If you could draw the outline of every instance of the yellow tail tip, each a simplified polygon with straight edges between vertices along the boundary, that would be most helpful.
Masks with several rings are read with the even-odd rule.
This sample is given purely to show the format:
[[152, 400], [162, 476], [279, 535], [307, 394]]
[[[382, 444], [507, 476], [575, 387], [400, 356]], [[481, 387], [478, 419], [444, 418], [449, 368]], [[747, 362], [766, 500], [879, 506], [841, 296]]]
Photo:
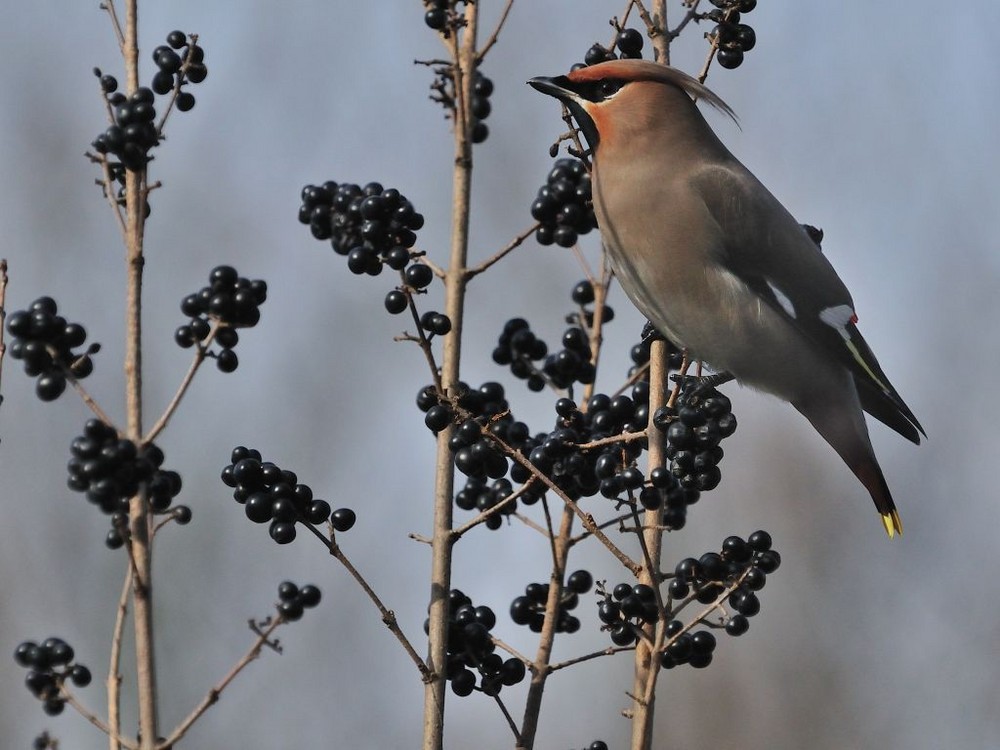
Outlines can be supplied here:
[[886, 532], [891, 540], [897, 533], [902, 537], [903, 531], [901, 519], [897, 510], [893, 508], [890, 512], [881, 514], [881, 519]]

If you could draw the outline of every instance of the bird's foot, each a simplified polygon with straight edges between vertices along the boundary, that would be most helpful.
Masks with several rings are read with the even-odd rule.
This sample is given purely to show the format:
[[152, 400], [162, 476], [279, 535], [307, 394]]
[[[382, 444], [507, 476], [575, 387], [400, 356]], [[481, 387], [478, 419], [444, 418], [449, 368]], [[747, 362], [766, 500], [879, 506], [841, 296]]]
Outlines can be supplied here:
[[643, 328], [640, 336], [640, 340], [643, 344], [664, 338], [651, 322], [647, 320]]
[[680, 383], [685, 399], [698, 399], [717, 387], [735, 379], [734, 375], [728, 371], [724, 371], [705, 376], [699, 376], [674, 374], [669, 377], [674, 383]]

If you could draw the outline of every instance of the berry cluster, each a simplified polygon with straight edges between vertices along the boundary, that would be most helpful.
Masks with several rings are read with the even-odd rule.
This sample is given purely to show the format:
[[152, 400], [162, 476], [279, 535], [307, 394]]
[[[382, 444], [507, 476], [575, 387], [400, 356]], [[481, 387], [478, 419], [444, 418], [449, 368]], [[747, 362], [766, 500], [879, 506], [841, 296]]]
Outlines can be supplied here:
[[[558, 399], [555, 408], [558, 416], [555, 429], [527, 440], [519, 449], [537, 469], [545, 474], [571, 498], [589, 497], [599, 493], [608, 498], [618, 498], [622, 491], [636, 489], [643, 484], [642, 474], [633, 464], [643, 450], [643, 441], [607, 444], [597, 449], [580, 449], [577, 445], [644, 428], [648, 403], [637, 402], [625, 394], [612, 397], [599, 392], [589, 399], [584, 412], [569, 398]], [[526, 468], [515, 464], [510, 477], [516, 481], [525, 481], [530, 475]], [[637, 385], [632, 391], [635, 396], [648, 398], [648, 386]]]
[[558, 159], [546, 178], [546, 184], [539, 189], [531, 208], [531, 216], [540, 223], [535, 235], [539, 244], [547, 246], [554, 243], [562, 247], [572, 247], [577, 241], [579, 235], [588, 233], [597, 226], [592, 204], [591, 178], [583, 162], [576, 159]]
[[609, 595], [599, 587], [598, 592], [604, 595], [598, 605], [598, 617], [603, 624], [603, 629], [607, 629], [614, 644], [621, 646], [630, 646], [638, 640], [637, 631], [645, 624], [657, 622], [659, 615], [659, 611], [654, 590], [649, 585], [639, 584], [618, 583]]
[[595, 740], [589, 744], [586, 748], [582, 748], [582, 750], [608, 750], [608, 744], [602, 740]]
[[[150, 160], [149, 151], [159, 143], [161, 136], [160, 128], [154, 122], [156, 118], [155, 94], [165, 95], [177, 90], [176, 105], [179, 111], [189, 111], [195, 104], [194, 96], [180, 87], [187, 83], [201, 83], [207, 76], [203, 49], [187, 39], [183, 32], [173, 31], [167, 37], [167, 45], [161, 45], [154, 50], [153, 59], [158, 69], [150, 87], [140, 87], [130, 95], [119, 92], [117, 79], [95, 68], [94, 73], [98, 77], [113, 123], [91, 143], [97, 153], [116, 157], [118, 162], [109, 162], [113, 178], [123, 184], [125, 175], [117, 166], [134, 171], [144, 169]], [[181, 55], [176, 51], [186, 48]]]
[[[574, 324], [565, 330], [561, 342], [564, 348], [550, 355], [548, 345], [531, 330], [528, 322], [520, 317], [506, 321], [492, 354], [494, 362], [503, 366], [509, 366], [514, 377], [527, 381], [528, 390], [541, 391], [547, 384], [560, 389], [571, 389], [575, 383], [592, 384], [597, 374], [592, 361], [591, 343], [587, 331], [594, 323], [595, 311], [586, 307], [595, 301], [594, 287], [590, 281], [582, 280], [574, 287], [571, 297], [580, 309], [567, 316], [567, 322]], [[610, 322], [614, 317], [614, 309], [607, 305], [603, 305], [602, 322]]]
[[[512, 686], [521, 682], [527, 673], [523, 662], [515, 658], [504, 659], [495, 652], [495, 645], [489, 633], [496, 624], [496, 616], [490, 608], [485, 606], [473, 606], [471, 599], [458, 589], [452, 589], [449, 594], [448, 649], [446, 677], [456, 695], [467, 696], [476, 689], [476, 672], [480, 677], [478, 689], [486, 695], [495, 696], [499, 694], [503, 686]], [[425, 633], [429, 632], [429, 618], [425, 623]]]
[[[567, 322], [572, 322], [589, 327], [593, 327], [596, 311], [587, 307], [595, 302], [595, 290], [592, 282], [588, 279], [583, 279], [576, 284], [571, 292], [571, 299], [581, 309], [567, 316]], [[614, 320], [614, 309], [605, 304], [602, 313], [602, 323], [608, 323]]]
[[335, 531], [346, 532], [352, 528], [356, 520], [355, 512], [345, 507], [332, 512], [328, 501], [313, 498], [313, 491], [308, 485], [300, 484], [294, 472], [282, 469], [273, 463], [263, 461], [260, 452], [254, 449], [238, 446], [231, 452], [231, 463], [223, 468], [221, 475], [223, 483], [234, 489], [233, 498], [244, 507], [247, 518], [256, 523], [270, 523], [269, 532], [272, 539], [279, 544], [288, 544], [296, 538], [296, 522], [316, 525], [329, 521]]
[[311, 584], [306, 584], [301, 587], [290, 581], [283, 581], [278, 588], [278, 595], [279, 601], [277, 608], [280, 615], [286, 621], [296, 621], [302, 618], [305, 609], [313, 608], [320, 602], [321, 594], [319, 588]]
[[738, 67], [743, 63], [745, 53], [753, 49], [756, 43], [756, 36], [753, 28], [741, 22], [741, 13], [749, 13], [757, 6], [757, 0], [710, 0], [716, 9], [708, 12], [704, 17], [718, 24], [706, 35], [711, 43], [717, 47], [717, 59], [722, 68], [733, 69]]
[[700, 491], [695, 488], [685, 488], [667, 467], [654, 467], [649, 474], [649, 483], [639, 492], [639, 501], [646, 510], [657, 510], [662, 508], [662, 525], [671, 530], [679, 530], [686, 525], [688, 506], [695, 504], [700, 498]]
[[47, 731], [44, 731], [35, 737], [32, 743], [32, 750], [58, 750], [58, 741], [50, 735]]
[[181, 89], [187, 83], [198, 84], [205, 80], [208, 72], [204, 62], [204, 50], [196, 42], [196, 37], [189, 38], [182, 31], [174, 30], [167, 35], [166, 40], [167, 44], [156, 47], [151, 55], [158, 69], [151, 82], [151, 88], [157, 95], [166, 95], [177, 88], [176, 108], [180, 111], [188, 111], [193, 108], [195, 101], [194, 95]]
[[93, 370], [93, 362], [90, 356], [99, 350], [99, 344], [93, 344], [84, 352], [72, 351], [84, 345], [87, 331], [80, 324], [68, 322], [63, 316], [59, 315], [56, 302], [50, 297], [40, 297], [31, 303], [28, 309], [12, 312], [8, 318], [6, 327], [8, 332], [14, 339], [10, 346], [10, 354], [13, 359], [23, 361], [25, 373], [36, 378], [36, 393], [42, 401], [54, 401], [65, 391], [68, 375], [77, 379], [86, 378]]
[[218, 369], [223, 372], [233, 372], [238, 366], [238, 357], [233, 350], [239, 339], [237, 327], [254, 327], [260, 320], [259, 306], [265, 302], [267, 297], [267, 285], [265, 281], [240, 277], [234, 267], [222, 265], [214, 268], [209, 275], [209, 284], [196, 293], [185, 296], [180, 305], [181, 312], [190, 318], [189, 323], [180, 326], [174, 334], [175, 342], [184, 349], [205, 341], [212, 335], [212, 321], [217, 323], [213, 339], [220, 347], [220, 351], [211, 355], [215, 357]]
[[32, 641], [21, 642], [15, 649], [14, 658], [18, 665], [28, 669], [25, 679], [26, 686], [34, 696], [43, 702], [43, 710], [50, 716], [58, 715], [63, 711], [66, 699], [61, 693], [63, 683], [68, 679], [77, 687], [85, 687], [90, 683], [92, 678], [90, 670], [82, 664], [74, 663], [74, 649], [61, 638], [51, 637], [39, 644]]
[[[466, 486], [456, 494], [456, 505], [465, 510], [477, 509], [483, 512], [500, 503], [513, 492], [512, 484], [504, 478], [508, 470], [508, 461], [485, 431], [512, 446], [521, 445], [529, 436], [528, 425], [513, 420], [502, 384], [487, 381], [476, 390], [461, 381], [457, 388], [458, 397], [452, 402], [443, 400], [433, 385], [424, 387], [417, 395], [417, 406], [425, 415], [425, 425], [436, 433], [457, 421], [457, 425], [448, 440], [456, 468], [468, 478]], [[486, 519], [487, 528], [495, 529], [501, 526], [501, 514], [508, 515], [516, 510], [516, 504], [510, 502], [501, 512]], [[496, 480], [489, 486], [485, 483], [487, 478]], [[522, 495], [525, 502], [532, 503], [533, 499]]]
[[668, 669], [685, 664], [697, 669], [705, 668], [711, 664], [717, 643], [715, 635], [710, 630], [702, 630], [690, 632], [680, 620], [671, 620], [666, 627], [666, 634], [669, 640], [660, 658], [662, 668]]
[[329, 240], [335, 252], [348, 257], [348, 267], [355, 274], [379, 275], [385, 264], [395, 270], [403, 270], [411, 260], [411, 249], [416, 242], [416, 231], [423, 227], [424, 218], [397, 189], [386, 189], [379, 183], [373, 182], [361, 187], [355, 184], [328, 181], [320, 185], [307, 185], [302, 189], [299, 222], [309, 225], [312, 235], [319, 240]]
[[[112, 528], [106, 538], [106, 544], [111, 550], [123, 546], [128, 534], [128, 514], [129, 500], [139, 492], [140, 486], [145, 485], [151, 510], [157, 513], [165, 513], [182, 488], [182, 479], [176, 471], [160, 469], [164, 459], [163, 451], [153, 443], [139, 447], [133, 441], [120, 437], [114, 428], [98, 419], [90, 419], [85, 424], [83, 433], [71, 441], [67, 484], [71, 490], [85, 493], [87, 500], [111, 517]], [[189, 509], [177, 507], [177, 520], [184, 524], [189, 518]]]
[[573, 326], [566, 329], [562, 337], [563, 349], [546, 357], [542, 371], [552, 385], [558, 388], [570, 388], [576, 382], [583, 384], [592, 384], [596, 377], [596, 369], [591, 359], [592, 355], [589, 337], [584, 329], [578, 326]]
[[732, 636], [739, 636], [746, 632], [749, 626], [748, 618], [760, 612], [760, 602], [756, 592], [764, 587], [767, 575], [776, 571], [781, 563], [780, 553], [772, 549], [772, 538], [765, 530], [754, 531], [746, 540], [738, 536], [730, 536], [724, 540], [721, 553], [709, 552], [698, 558], [685, 558], [676, 565], [674, 577], [667, 590], [672, 600], [681, 600], [693, 595], [698, 602], [708, 604], [714, 602], [727, 587], [737, 584], [728, 597], [728, 605], [736, 612], [725, 621], [725, 631]]
[[738, 423], [732, 412], [730, 399], [714, 388], [706, 389], [692, 384], [695, 380], [687, 382], [678, 403], [676, 418], [665, 408], [654, 414], [654, 424], [666, 432], [666, 454], [670, 461], [670, 471], [683, 488], [708, 491], [717, 487], [722, 478], [718, 465], [724, 454], [720, 442], [734, 433]]
[[[531, 583], [526, 586], [524, 595], [513, 599], [510, 608], [510, 617], [515, 624], [528, 626], [532, 632], [540, 633], [544, 624], [544, 617], [549, 591], [549, 583]], [[569, 612], [579, 604], [579, 596], [588, 592], [593, 585], [593, 576], [586, 570], [577, 570], [568, 577], [560, 600], [556, 624], [556, 632], [576, 633], [580, 627], [580, 620]]]
[[[96, 153], [115, 156], [125, 169], [136, 171], [145, 168], [150, 159], [148, 151], [159, 143], [160, 134], [154, 122], [156, 116], [154, 92], [150, 88], [141, 87], [128, 96], [117, 91], [118, 83], [112, 75], [102, 75], [100, 70], [95, 68], [94, 73], [100, 77], [101, 85], [112, 114], [112, 124], [91, 143]], [[124, 173], [116, 170], [113, 175], [120, 178], [120, 183], [124, 184]]]
[[507, 459], [497, 450], [494, 443], [482, 433], [491, 419], [508, 411], [509, 407], [504, 395], [504, 391], [500, 383], [488, 382], [480, 387], [479, 392], [486, 400], [474, 405], [480, 408], [470, 409], [462, 405], [462, 396], [459, 397], [459, 406], [474, 415], [460, 423], [453, 432], [449, 441], [449, 448], [453, 452], [456, 468], [468, 477], [478, 479], [498, 479], [506, 475], [508, 467]]
[[512, 374], [519, 379], [526, 380], [529, 390], [537, 392], [543, 390], [546, 384], [545, 378], [534, 363], [544, 359], [548, 353], [548, 347], [544, 340], [540, 339], [531, 331], [529, 322], [521, 318], [514, 318], [507, 321], [498, 339], [498, 343], [492, 354], [493, 361], [502, 366], [509, 366]]
[[482, 143], [488, 138], [489, 130], [485, 122], [492, 110], [490, 98], [494, 90], [494, 83], [477, 69], [475, 75], [473, 86], [471, 105], [471, 112], [473, 117], [471, 139], [474, 144]]
[[[462, 510], [484, 512], [504, 502], [514, 492], [512, 483], [507, 478], [499, 478], [488, 484], [484, 479], [468, 476], [465, 486], [455, 494], [455, 505]], [[508, 501], [500, 510], [486, 518], [485, 524], [488, 529], [496, 530], [502, 527], [503, 517], [513, 514], [517, 508], [516, 501]], [[523, 493], [520, 500], [529, 505], [537, 501], [539, 495], [528, 493]]]
[[[415, 232], [423, 227], [424, 218], [397, 189], [385, 189], [380, 183], [373, 182], [363, 186], [329, 181], [320, 185], [307, 185], [302, 189], [299, 217], [301, 223], [308, 224], [314, 237], [320, 240], [330, 240], [335, 253], [347, 256], [348, 269], [355, 274], [379, 275], [385, 266], [400, 272], [403, 284], [387, 294], [383, 305], [390, 314], [399, 314], [408, 309], [414, 294], [421, 293], [435, 278], [431, 267], [426, 264], [412, 261], [421, 255], [411, 250], [417, 239]], [[431, 335], [447, 335], [451, 330], [451, 321], [448, 316], [436, 311], [427, 311], [419, 320], [422, 329]]]

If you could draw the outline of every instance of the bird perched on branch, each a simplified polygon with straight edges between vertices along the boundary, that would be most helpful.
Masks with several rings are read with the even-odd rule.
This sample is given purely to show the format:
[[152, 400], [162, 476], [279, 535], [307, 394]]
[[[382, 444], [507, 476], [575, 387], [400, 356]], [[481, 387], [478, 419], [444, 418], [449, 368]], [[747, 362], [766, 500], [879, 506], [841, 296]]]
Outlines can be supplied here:
[[615, 60], [576, 70], [564, 76], [531, 78], [532, 87], [565, 103], [591, 146], [593, 207], [614, 271], [630, 299], [661, 333], [699, 359], [751, 386], [790, 402], [832, 446], [870, 492], [889, 537], [902, 532], [901, 520], [870, 442], [862, 409], [916, 444], [926, 433], [889, 381], [859, 331], [851, 295], [810, 234], [726, 148], [705, 121], [694, 100], [701, 100], [736, 119], [724, 101], [696, 80], [673, 68], [642, 60]]

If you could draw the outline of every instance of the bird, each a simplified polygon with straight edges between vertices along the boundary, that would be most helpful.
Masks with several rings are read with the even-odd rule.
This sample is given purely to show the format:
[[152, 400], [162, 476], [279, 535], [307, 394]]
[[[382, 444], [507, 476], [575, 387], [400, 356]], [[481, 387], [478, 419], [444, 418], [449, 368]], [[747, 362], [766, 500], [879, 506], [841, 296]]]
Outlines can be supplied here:
[[696, 105], [699, 99], [736, 121], [733, 109], [701, 82], [673, 67], [649, 61], [624, 58], [576, 69], [563, 76], [530, 78], [531, 87], [565, 104], [590, 147], [593, 210], [613, 270], [630, 300], [664, 336], [718, 372], [730, 374], [741, 384], [776, 396], [795, 407], [839, 455], [871, 495], [889, 539], [902, 532], [901, 518], [873, 449], [863, 411], [917, 445], [926, 431], [889, 381], [859, 330], [852, 296], [819, 246], [817, 229], [801, 224], [722, 143]]

